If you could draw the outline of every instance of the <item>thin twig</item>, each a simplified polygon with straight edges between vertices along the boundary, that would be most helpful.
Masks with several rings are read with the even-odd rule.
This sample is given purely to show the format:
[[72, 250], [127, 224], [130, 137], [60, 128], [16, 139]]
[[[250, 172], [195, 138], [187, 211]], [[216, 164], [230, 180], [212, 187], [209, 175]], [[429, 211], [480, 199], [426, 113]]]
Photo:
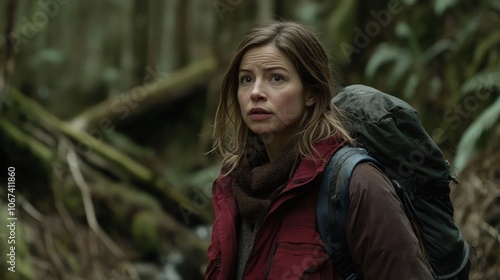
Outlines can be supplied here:
[[[62, 198], [61, 190], [57, 186], [57, 181], [54, 179], [52, 183], [52, 188], [55, 208], [61, 218], [66, 229], [70, 234], [72, 236], [75, 243], [78, 248], [78, 251], [81, 252], [80, 257], [80, 264], [82, 268], [87, 267], [90, 262], [91, 262], [91, 258], [86, 253], [86, 245], [84, 239], [83, 233], [78, 229], [75, 223], [64, 204]], [[58, 139], [57, 154], [63, 156], [69, 145], [69, 141], [63, 136], [59, 135]], [[54, 172], [56, 172], [56, 166], [53, 166]], [[61, 176], [60, 181], [65, 180]]]
[[90, 227], [101, 240], [115, 256], [119, 258], [123, 258], [125, 256], [121, 250], [106, 233], [100, 226], [96, 218], [94, 209], [88, 185], [84, 179], [79, 167], [77, 155], [71, 147], [68, 147], [67, 160], [72, 175], [77, 185], [81, 192], [85, 210], [87, 221]]
[[[66, 228], [69, 231], [73, 234], [78, 234], [77, 228], [65, 206], [62, 200], [60, 189], [56, 185], [56, 180], [53, 180], [52, 184], [52, 188], [54, 199], [55, 207], [61, 217]], [[69, 141], [65, 138], [59, 135], [59, 144], [57, 148], [58, 152], [57, 151], [58, 155], [63, 155], [69, 146]], [[54, 173], [56, 172], [57, 167], [53, 165]], [[61, 182], [64, 178], [60, 178]]]
[[25, 199], [22, 195], [18, 195], [18, 200], [22, 208], [31, 216], [36, 220], [37, 220], [43, 227], [45, 218], [43, 214], [42, 214], [35, 208], [30, 204], [28, 200]]
[[33, 205], [21, 195], [18, 195], [19, 199], [20, 205], [26, 212], [28, 214], [36, 220], [38, 221], [42, 229], [44, 236], [44, 242], [47, 253], [49, 258], [60, 275], [64, 277], [64, 266], [57, 254], [57, 253], [54, 247], [52, 235], [47, 228], [46, 224], [46, 220], [45, 216], [38, 211]]

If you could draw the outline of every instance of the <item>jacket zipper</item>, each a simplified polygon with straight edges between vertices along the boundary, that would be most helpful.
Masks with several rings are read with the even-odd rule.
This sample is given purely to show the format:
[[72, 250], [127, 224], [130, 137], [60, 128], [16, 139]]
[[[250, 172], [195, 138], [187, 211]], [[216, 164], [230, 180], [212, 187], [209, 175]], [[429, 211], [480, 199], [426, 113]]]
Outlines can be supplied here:
[[[268, 217], [269, 213], [268, 213], [265, 217], [262, 223], [257, 231], [255, 235], [253, 244], [251, 249], [249, 258], [252, 254], [254, 248], [255, 242], [255, 240], [259, 240], [257, 238], [261, 232], [261, 230], [265, 223]], [[276, 252], [277, 242], [274, 246], [272, 255], [271, 256], [270, 262], [271, 264], [273, 260], [274, 254], [275, 250]], [[247, 266], [249, 259], [248, 259], [247, 258], [243, 271], [243, 277], [245, 274], [246, 269], [247, 271]], [[276, 198], [270, 203], [270, 204], [267, 210], [269, 212], [269, 211], [271, 208], [271, 206]], [[270, 268], [270, 264], [268, 266], [268, 271]], [[269, 271], [266, 273], [267, 274]]]
[[266, 279], [268, 280], [269, 278], [271, 266], [272, 265], [275, 254], [278, 244], [276, 242], [273, 248], [272, 255], [271, 255], [269, 263], [267, 268], [266, 275]]
[[[251, 248], [250, 255], [252, 254], [255, 243], [255, 241], [261, 232], [261, 229], [264, 225], [270, 213], [269, 212], [275, 202], [282, 194], [283, 193], [280, 193], [272, 200], [267, 210], [267, 214], [264, 219], [257, 232], [254, 239], [254, 243]], [[273, 250], [267, 270], [266, 275], [266, 279], [268, 279], [271, 265], [272, 264], [276, 249], [277, 249], [277, 243], [275, 243]], [[246, 272], [248, 261], [250, 260], [247, 260], [244, 267], [243, 275], [245, 275], [245, 270]], [[306, 179], [308, 180], [304, 180], [304, 182], [309, 180], [310, 178]]]
[[221, 258], [217, 258], [216, 261], [216, 268], [219, 269], [220, 269], [221, 263]]
[[[255, 244], [255, 241], [259, 235], [261, 231], [261, 229], [267, 219], [267, 215], [268, 216], [267, 214], [263, 221], [256, 233], [254, 237], [254, 239], [251, 250], [250, 249], [250, 254], [247, 260], [246, 261], [243, 271], [243, 278], [245, 274], [245, 273], [247, 269], [247, 265], [249, 261], [251, 255], [252, 255]], [[274, 254], [274, 249], [273, 251], [273, 256]], [[269, 211], [269, 208], [268, 209]]]

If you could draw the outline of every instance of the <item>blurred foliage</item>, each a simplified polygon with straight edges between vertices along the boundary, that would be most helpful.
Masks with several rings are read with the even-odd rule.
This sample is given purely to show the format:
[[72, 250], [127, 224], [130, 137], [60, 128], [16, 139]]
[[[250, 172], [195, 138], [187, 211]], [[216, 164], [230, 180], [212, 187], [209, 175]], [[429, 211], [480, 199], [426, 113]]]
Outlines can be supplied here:
[[[500, 75], [500, 38], [497, 27], [500, 22], [498, 1], [485, 0], [474, 3], [463, 1], [448, 0], [450, 1], [434, 1], [434, 5], [415, 3], [403, 11], [404, 19], [397, 22], [393, 36], [376, 47], [365, 68], [365, 76], [370, 81], [377, 79], [376, 84], [386, 88], [388, 92], [401, 97], [411, 103], [421, 112], [425, 126], [431, 131], [438, 129], [445, 132], [447, 143], [438, 143], [452, 150], [457, 149], [454, 163], [454, 167], [462, 171], [477, 149], [482, 146], [479, 140], [494, 128], [500, 116], [498, 105], [500, 84], [498, 83]], [[448, 114], [451, 105], [454, 116]], [[495, 141], [492, 133], [488, 141]], [[477, 95], [482, 91], [479, 95], [488, 97], [480, 99]]]
[[[500, 221], [491, 213], [498, 213], [497, 199], [486, 194], [498, 194], [500, 175], [495, 167], [499, 161], [500, 117], [500, 0], [367, 1], [351, 0], [204, 1], [186, 0], [150, 1], [137, 0], [43, 1], [0, 1], [0, 30], [6, 30], [10, 13], [6, 3], [15, 3], [14, 30], [0, 38], [0, 99], [2, 106], [0, 121], [0, 169], [15, 166], [18, 171], [18, 194], [24, 198], [17, 210], [20, 216], [18, 236], [19, 279], [178, 279], [200, 279], [206, 259], [204, 255], [209, 240], [207, 234], [199, 234], [213, 219], [210, 200], [212, 183], [221, 168], [217, 153], [211, 153], [211, 133], [221, 78], [241, 36], [256, 23], [272, 19], [301, 21], [314, 27], [331, 56], [339, 85], [364, 83], [404, 99], [420, 112], [423, 124], [459, 173], [462, 181], [453, 191], [458, 222], [475, 248], [471, 279], [498, 279], [500, 275]], [[5, 209], [5, 174], [0, 172], [0, 208]], [[89, 196], [100, 231], [90, 227]], [[23, 95], [8, 94], [3, 82], [7, 82]], [[175, 263], [165, 263], [166, 256], [177, 256]], [[78, 154], [78, 161], [67, 160], [71, 152]], [[5, 228], [0, 231], [0, 243], [5, 244]], [[9, 61], [16, 63], [11, 74], [6, 66]], [[181, 275], [167, 274], [174, 265]], [[112, 249], [115, 243], [119, 245], [123, 257]], [[5, 265], [2, 261], [0, 278], [4, 279]], [[15, 56], [2, 55], [11, 47]], [[142, 263], [153, 263], [146, 269], [141, 268]]]

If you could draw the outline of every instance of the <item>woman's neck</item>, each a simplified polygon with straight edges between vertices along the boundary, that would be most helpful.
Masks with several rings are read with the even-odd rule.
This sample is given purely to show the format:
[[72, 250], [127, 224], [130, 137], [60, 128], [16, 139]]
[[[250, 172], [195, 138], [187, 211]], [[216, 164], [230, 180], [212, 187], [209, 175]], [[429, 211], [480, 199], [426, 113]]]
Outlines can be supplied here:
[[[273, 139], [268, 141], [264, 140], [264, 143], [268, 157], [270, 162], [272, 162], [276, 160], [284, 154], [288, 152], [290, 152], [289, 143], [289, 139], [285, 140], [277, 139]], [[266, 139], [265, 136], [264, 139]]]

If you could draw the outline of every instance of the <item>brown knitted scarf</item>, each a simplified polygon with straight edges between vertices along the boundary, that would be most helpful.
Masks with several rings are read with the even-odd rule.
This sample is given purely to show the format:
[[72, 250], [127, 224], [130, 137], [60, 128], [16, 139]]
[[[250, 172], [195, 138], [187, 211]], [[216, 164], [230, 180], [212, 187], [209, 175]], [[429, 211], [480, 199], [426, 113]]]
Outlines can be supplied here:
[[263, 159], [254, 159], [250, 164], [255, 163], [259, 166], [240, 166], [232, 184], [233, 191], [238, 203], [242, 219], [246, 222], [253, 223], [264, 217], [271, 201], [282, 191], [289, 179], [296, 157], [294, 153], [290, 152], [283, 155], [275, 161], [270, 163], [258, 164], [262, 163]]

